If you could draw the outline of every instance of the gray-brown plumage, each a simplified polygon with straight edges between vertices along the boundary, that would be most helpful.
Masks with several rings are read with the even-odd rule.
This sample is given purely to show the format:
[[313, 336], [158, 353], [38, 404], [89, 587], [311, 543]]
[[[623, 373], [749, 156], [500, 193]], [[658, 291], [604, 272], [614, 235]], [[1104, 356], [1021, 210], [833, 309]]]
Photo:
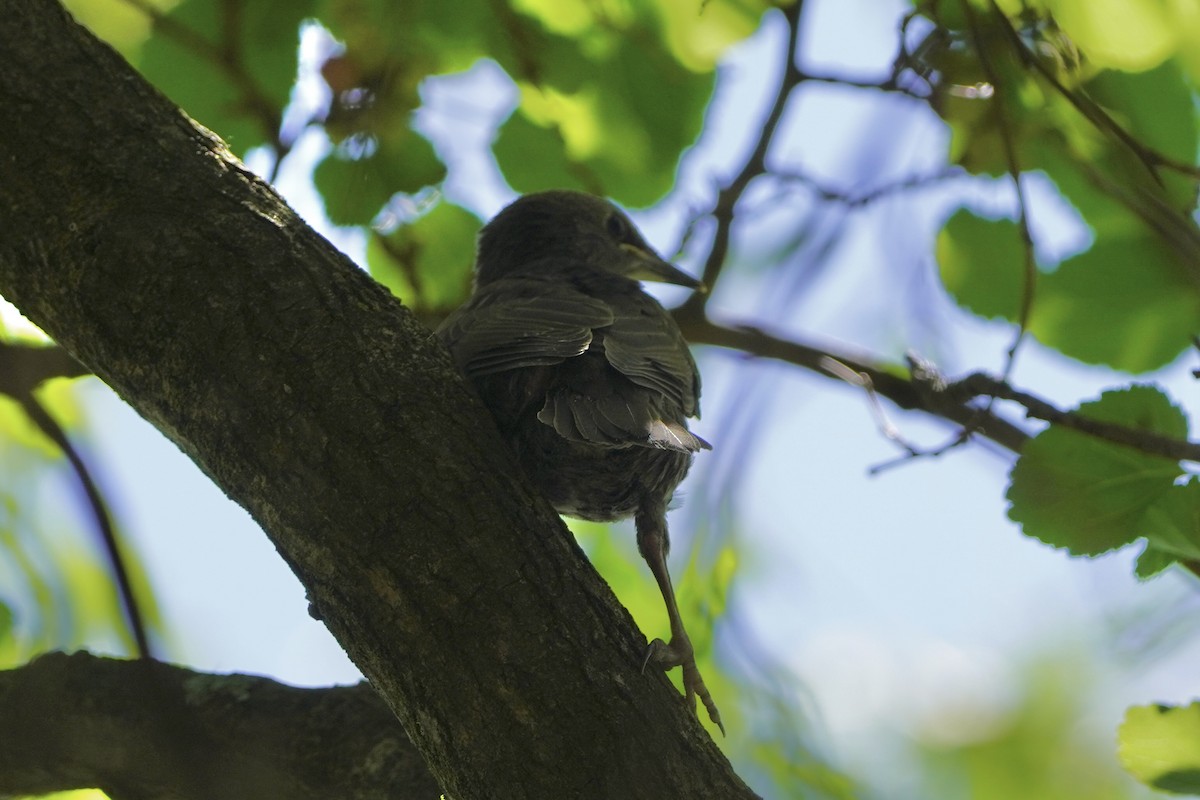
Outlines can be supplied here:
[[666, 563], [669, 544], [665, 513], [675, 489], [686, 474], [694, 453], [711, 446], [688, 430], [686, 419], [699, 415], [700, 376], [681, 332], [661, 305], [642, 290], [638, 280], [655, 280], [696, 288], [701, 284], [656, 255], [626, 216], [607, 201], [578, 192], [554, 191], [523, 196], [500, 212], [480, 233], [473, 296], [440, 326], [437, 333], [492, 414], [523, 469], [560, 513], [599, 522], [634, 516], [639, 550], [655, 577], [666, 603], [671, 629], [671, 642], [653, 641], [646, 658], [667, 668], [681, 665], [690, 708], [698, 695], [718, 727], [720, 715], [701, 678], [677, 606]]

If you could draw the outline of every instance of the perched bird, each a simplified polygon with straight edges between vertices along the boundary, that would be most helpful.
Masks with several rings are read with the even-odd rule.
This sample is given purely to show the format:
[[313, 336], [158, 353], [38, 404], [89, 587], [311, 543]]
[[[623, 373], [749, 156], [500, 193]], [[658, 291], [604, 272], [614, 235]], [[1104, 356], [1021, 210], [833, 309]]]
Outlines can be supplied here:
[[667, 567], [669, 541], [665, 510], [697, 451], [711, 446], [688, 430], [686, 419], [699, 416], [700, 375], [679, 328], [660, 304], [641, 289], [639, 279], [699, 288], [701, 284], [655, 254], [626, 215], [604, 199], [573, 191], [549, 191], [521, 197], [501, 211], [479, 234], [473, 295], [440, 326], [437, 333], [488, 408], [522, 468], [561, 514], [597, 522], [634, 517], [639, 550], [661, 589], [670, 622], [671, 641], [653, 640], [643, 665], [653, 661], [666, 669], [681, 665], [688, 704], [695, 712], [695, 697], [701, 698], [713, 722], [722, 728], [719, 713], [696, 666], [693, 649], [680, 616]]

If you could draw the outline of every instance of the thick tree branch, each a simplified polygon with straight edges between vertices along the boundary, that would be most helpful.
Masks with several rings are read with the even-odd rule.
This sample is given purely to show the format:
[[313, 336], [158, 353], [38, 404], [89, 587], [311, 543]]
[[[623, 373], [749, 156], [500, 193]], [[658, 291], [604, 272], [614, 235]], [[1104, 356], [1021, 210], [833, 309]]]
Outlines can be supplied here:
[[381, 697], [366, 684], [326, 689], [299, 689], [257, 676], [202, 674], [152, 661], [126, 661], [57, 652], [0, 675], [0, 794], [36, 794], [79, 788], [101, 788], [115, 800], [169, 798], [180, 800], [260, 800], [264, 798], [375, 800], [434, 798], [439, 792], [437, 784]]
[[447, 794], [459, 799], [752, 797], [662, 673], [639, 672], [646, 641], [586, 560], [553, 511], [523, 480], [487, 414], [468, 392], [443, 349], [387, 292], [301, 222], [280, 199], [104, 46], [76, 25], [53, 0], [26, 0], [2, 5], [0, 80], [0, 292], [170, 438], [259, 522], [307, 588], [313, 607], [399, 718]]

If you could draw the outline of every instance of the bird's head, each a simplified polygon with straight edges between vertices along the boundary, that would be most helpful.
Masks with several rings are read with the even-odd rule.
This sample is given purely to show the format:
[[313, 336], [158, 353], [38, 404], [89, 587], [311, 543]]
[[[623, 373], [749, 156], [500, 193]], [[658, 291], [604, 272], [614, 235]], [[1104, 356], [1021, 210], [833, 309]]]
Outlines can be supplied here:
[[522, 196], [498, 213], [479, 234], [476, 267], [476, 285], [482, 285], [509, 276], [534, 272], [570, 271], [584, 268], [637, 280], [657, 281], [698, 289], [703, 284], [660, 257], [646, 242], [629, 218], [608, 201], [582, 192], [555, 190]]

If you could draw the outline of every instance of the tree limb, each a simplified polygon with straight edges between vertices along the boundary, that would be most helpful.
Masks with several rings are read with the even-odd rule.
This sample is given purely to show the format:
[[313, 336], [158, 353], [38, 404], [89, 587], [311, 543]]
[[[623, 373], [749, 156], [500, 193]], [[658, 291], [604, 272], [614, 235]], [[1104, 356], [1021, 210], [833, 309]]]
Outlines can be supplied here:
[[113, 800], [171, 798], [178, 800], [258, 800], [268, 798], [375, 800], [436, 797], [440, 790], [416, 750], [378, 694], [366, 684], [325, 689], [301, 689], [256, 676], [200, 673], [156, 662], [103, 659], [86, 653], [49, 653], [15, 670], [0, 672], [0, 794], [37, 794], [80, 788], [102, 788]]

